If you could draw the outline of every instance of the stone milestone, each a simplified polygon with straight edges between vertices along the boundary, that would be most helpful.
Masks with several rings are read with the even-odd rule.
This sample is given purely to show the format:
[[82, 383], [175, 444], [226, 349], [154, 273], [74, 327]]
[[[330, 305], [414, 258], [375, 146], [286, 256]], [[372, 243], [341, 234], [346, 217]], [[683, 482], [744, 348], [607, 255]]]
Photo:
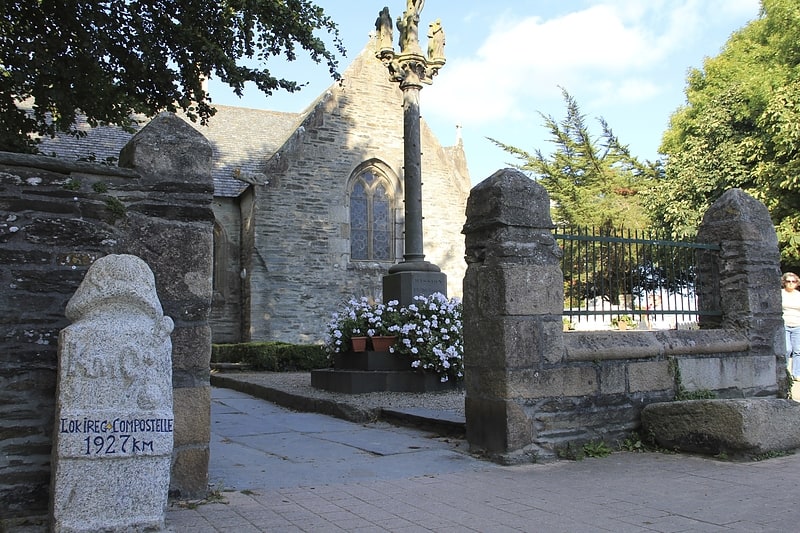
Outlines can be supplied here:
[[169, 486], [174, 424], [173, 411], [171, 345], [172, 319], [164, 315], [156, 293], [154, 275], [146, 263], [134, 255], [108, 255], [97, 260], [89, 269], [83, 281], [67, 305], [66, 316], [73, 323], [61, 331], [59, 339], [59, 364], [51, 491], [51, 528], [57, 532], [102, 531], [138, 531], [163, 529]]

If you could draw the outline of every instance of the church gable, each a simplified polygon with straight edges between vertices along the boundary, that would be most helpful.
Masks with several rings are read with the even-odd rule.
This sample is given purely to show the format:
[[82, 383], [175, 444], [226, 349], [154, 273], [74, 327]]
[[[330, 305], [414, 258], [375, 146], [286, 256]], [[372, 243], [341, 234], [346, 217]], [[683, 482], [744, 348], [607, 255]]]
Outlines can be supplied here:
[[[334, 83], [307, 109], [299, 127], [272, 156], [265, 166], [268, 183], [256, 189], [254, 260], [250, 284], [252, 295], [251, 338], [302, 341], [319, 341], [329, 315], [345, 300], [357, 295], [382, 300], [382, 277], [403, 254], [403, 162], [404, 156], [402, 94], [397, 84], [389, 81], [387, 69], [375, 56], [371, 42], [344, 72], [340, 83]], [[459, 295], [464, 268], [462, 228], [470, 177], [454, 167], [452, 151], [444, 148], [426, 126], [422, 128], [423, 211], [427, 259], [441, 267], [449, 277], [449, 293]]]

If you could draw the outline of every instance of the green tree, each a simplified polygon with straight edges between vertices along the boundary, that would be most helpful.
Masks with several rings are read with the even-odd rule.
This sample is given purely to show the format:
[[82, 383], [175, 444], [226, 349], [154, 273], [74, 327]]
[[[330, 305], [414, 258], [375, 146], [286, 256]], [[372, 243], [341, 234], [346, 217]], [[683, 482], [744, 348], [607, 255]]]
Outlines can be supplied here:
[[[61, 131], [75, 134], [74, 121], [77, 113], [85, 113], [89, 125], [114, 124], [125, 127], [132, 125], [132, 112], [151, 116], [162, 110], [184, 110], [191, 119], [204, 122], [215, 113], [202, 82], [213, 75], [231, 87], [240, 97], [246, 82], [252, 82], [268, 96], [276, 90], [298, 91], [301, 84], [272, 75], [267, 60], [281, 55], [288, 61], [296, 60], [298, 49], [305, 50], [316, 63], [325, 62], [333, 78], [338, 78], [336, 56], [314, 32], [319, 29], [331, 35], [337, 52], [345, 54], [336, 24], [311, 0], [223, 0], [213, 1], [179, 0], [11, 0], [0, 3], [0, 151], [35, 151], [35, 144], [30, 135], [51, 136]], [[32, 102], [32, 113], [25, 112], [23, 101]]]
[[[607, 237], [624, 236], [622, 229], [637, 231], [649, 228], [651, 220], [643, 206], [640, 193], [660, 170], [656, 164], [639, 162], [620, 142], [604, 119], [598, 118], [602, 132], [599, 138], [593, 137], [576, 100], [563, 88], [562, 93], [566, 106], [566, 117], [560, 122], [551, 116], [541, 114], [556, 149], [552, 154], [546, 155], [538, 149], [531, 153], [492, 139], [494, 143], [523, 161], [517, 168], [532, 173], [534, 178], [547, 190], [553, 204], [552, 215], [555, 224], [573, 234], [580, 233], [587, 228], [593, 228]], [[632, 292], [638, 258], [631, 255], [629, 249], [608, 241], [595, 242], [566, 250], [561, 264], [565, 279], [565, 307], [571, 307], [587, 298], [602, 296], [615, 304], [620, 304], [619, 294]]]
[[489, 140], [523, 162], [515, 167], [532, 173], [534, 178], [547, 190], [554, 204], [553, 213], [554, 222], [561, 227], [594, 226], [592, 227], [643, 229], [649, 226], [650, 218], [641, 203], [639, 194], [658, 170], [656, 164], [642, 163], [630, 154], [627, 146], [621, 144], [604, 119], [598, 118], [602, 131], [599, 138], [593, 137], [576, 101], [566, 90], [561, 89], [567, 110], [566, 117], [560, 122], [551, 116], [540, 114], [557, 150], [546, 156], [539, 148], [532, 153], [493, 139]]
[[760, 17], [732, 35], [718, 56], [706, 59], [702, 70], [694, 69], [689, 73], [685, 90], [687, 103], [672, 115], [669, 129], [665, 132], [660, 150], [666, 157], [665, 174], [645, 196], [645, 205], [679, 238], [693, 235], [705, 210], [727, 189], [738, 186], [765, 203], [776, 226], [784, 266], [800, 267], [800, 46], [800, 5], [794, 0], [763, 0]]

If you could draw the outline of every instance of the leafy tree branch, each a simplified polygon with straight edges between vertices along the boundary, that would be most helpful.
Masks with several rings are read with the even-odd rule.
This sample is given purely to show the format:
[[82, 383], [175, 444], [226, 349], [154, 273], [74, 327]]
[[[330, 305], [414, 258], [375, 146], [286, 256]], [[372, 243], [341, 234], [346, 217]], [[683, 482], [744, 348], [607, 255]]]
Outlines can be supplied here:
[[230, 0], [208, 1], [184, 0], [14, 0], [0, 3], [0, 151], [35, 151], [35, 136], [52, 136], [60, 132], [80, 135], [73, 124], [78, 113], [84, 113], [89, 125], [114, 124], [125, 127], [133, 125], [132, 113], [151, 116], [162, 110], [183, 110], [192, 119], [205, 123], [214, 113], [209, 95], [204, 91], [203, 81], [214, 75], [241, 96], [246, 82], [252, 82], [268, 96], [277, 90], [296, 91], [303, 85], [274, 75], [269, 68], [270, 59], [280, 56], [291, 62], [302, 49], [317, 63], [324, 62], [334, 80], [339, 77], [337, 57], [317, 34], [317, 29], [331, 35], [336, 52], [345, 54], [336, 24], [317, 6], [308, 0]]

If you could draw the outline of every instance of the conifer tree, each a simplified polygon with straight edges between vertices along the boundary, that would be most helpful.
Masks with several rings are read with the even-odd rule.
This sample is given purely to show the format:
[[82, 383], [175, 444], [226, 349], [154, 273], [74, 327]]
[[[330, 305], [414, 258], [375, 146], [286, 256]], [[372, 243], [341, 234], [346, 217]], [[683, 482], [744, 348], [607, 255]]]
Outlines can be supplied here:
[[532, 153], [494, 139], [490, 140], [522, 161], [516, 168], [529, 172], [548, 192], [553, 205], [553, 218], [556, 225], [568, 227], [580, 226], [613, 228], [646, 229], [651, 222], [640, 200], [640, 193], [657, 171], [655, 165], [641, 162], [631, 155], [628, 147], [620, 142], [604, 119], [598, 119], [602, 132], [599, 138], [593, 137], [577, 102], [566, 90], [561, 89], [566, 106], [566, 116], [561, 122], [550, 116], [541, 114], [556, 150], [547, 156], [538, 148]]

